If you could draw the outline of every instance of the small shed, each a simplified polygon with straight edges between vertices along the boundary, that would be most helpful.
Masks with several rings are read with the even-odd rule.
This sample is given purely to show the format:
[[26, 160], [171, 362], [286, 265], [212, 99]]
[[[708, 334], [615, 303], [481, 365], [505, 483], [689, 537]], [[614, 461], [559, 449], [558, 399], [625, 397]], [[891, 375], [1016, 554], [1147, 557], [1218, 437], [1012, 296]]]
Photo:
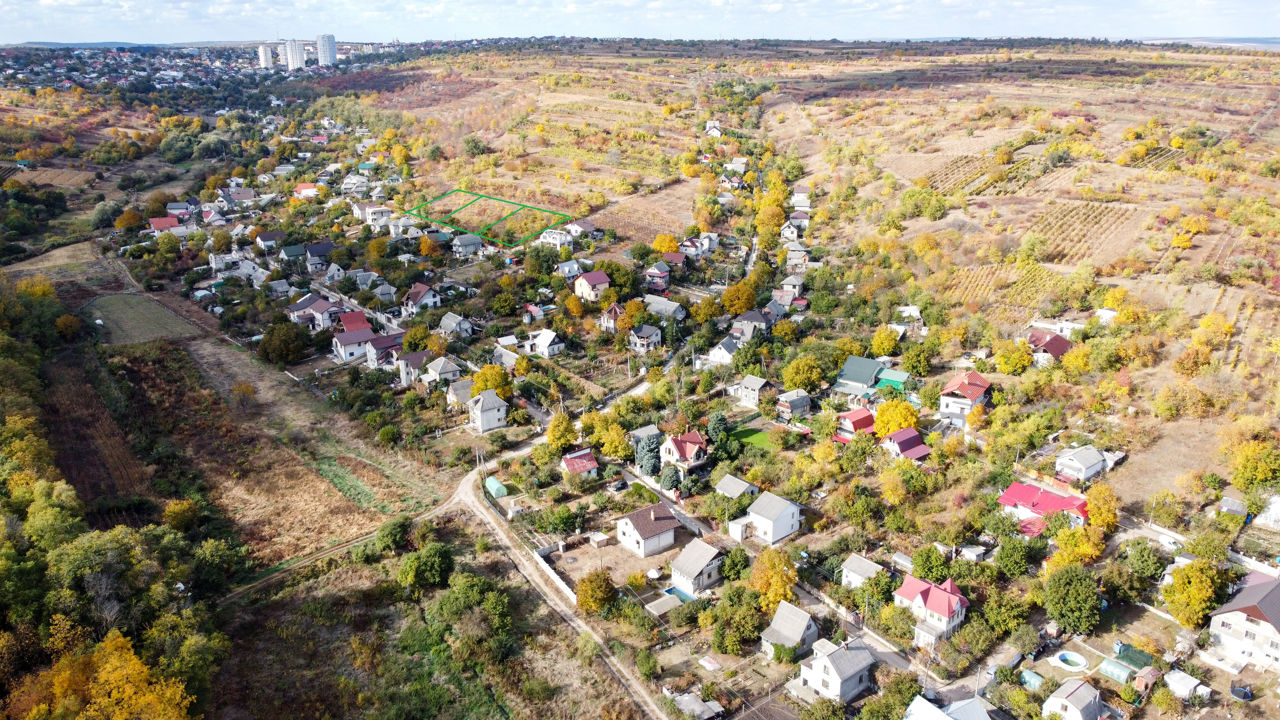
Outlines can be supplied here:
[[655, 617], [659, 618], [682, 604], [680, 598], [674, 595], [663, 594], [658, 600], [645, 605], [645, 610]]
[[904, 572], [909, 573], [913, 572], [913, 561], [912, 557], [900, 552], [895, 552], [891, 558], [891, 563], [898, 569]]
[[490, 475], [485, 479], [485, 488], [489, 495], [495, 498], [500, 498], [508, 496], [508, 492], [505, 486], [496, 476]]
[[1135, 673], [1133, 669], [1121, 663], [1111, 659], [1105, 659], [1098, 667], [1098, 673], [1123, 685], [1128, 683]]
[[1023, 669], [1020, 674], [1021, 683], [1030, 690], [1034, 692], [1039, 690], [1044, 682], [1044, 677], [1028, 669]]
[[1144, 694], [1151, 691], [1161, 676], [1161, 672], [1152, 666], [1147, 666], [1137, 673], [1133, 680], [1133, 684], [1135, 689]]
[[1174, 695], [1182, 700], [1188, 700], [1194, 694], [1203, 694], [1198, 689], [1201, 685], [1199, 680], [1188, 674], [1180, 670], [1171, 670], [1164, 678], [1167, 685]]

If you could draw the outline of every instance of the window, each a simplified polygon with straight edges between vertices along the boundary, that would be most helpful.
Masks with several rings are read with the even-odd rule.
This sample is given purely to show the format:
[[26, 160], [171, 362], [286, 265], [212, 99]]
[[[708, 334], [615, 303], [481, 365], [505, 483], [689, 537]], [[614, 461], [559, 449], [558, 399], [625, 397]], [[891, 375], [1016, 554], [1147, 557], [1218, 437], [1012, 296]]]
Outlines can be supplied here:
[[822, 685], [823, 689], [829, 689], [829, 685], [828, 680], [824, 679], [823, 678]]
[[1220, 627], [1225, 630], [1230, 629], [1231, 629], [1231, 624], [1227, 622], [1223, 621], [1222, 623], [1221, 621]]
[[1253, 640], [1256, 639], [1256, 633], [1249, 631], [1244, 632], [1244, 637], [1249, 640]]

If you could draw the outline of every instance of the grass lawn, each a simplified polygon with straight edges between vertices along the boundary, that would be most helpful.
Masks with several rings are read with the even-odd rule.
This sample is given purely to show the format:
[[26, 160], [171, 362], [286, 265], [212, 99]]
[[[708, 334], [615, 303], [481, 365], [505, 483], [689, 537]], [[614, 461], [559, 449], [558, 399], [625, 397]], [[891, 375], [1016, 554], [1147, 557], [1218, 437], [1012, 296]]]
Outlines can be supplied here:
[[731, 437], [740, 441], [743, 443], [764, 449], [775, 451], [779, 449], [769, 439], [768, 434], [764, 431], [756, 429], [740, 429], [731, 433]]
[[182, 338], [197, 335], [198, 329], [153, 300], [144, 296], [123, 294], [100, 297], [87, 307], [91, 320], [102, 320], [106, 331], [108, 343], [113, 345], [141, 343], [164, 338]]

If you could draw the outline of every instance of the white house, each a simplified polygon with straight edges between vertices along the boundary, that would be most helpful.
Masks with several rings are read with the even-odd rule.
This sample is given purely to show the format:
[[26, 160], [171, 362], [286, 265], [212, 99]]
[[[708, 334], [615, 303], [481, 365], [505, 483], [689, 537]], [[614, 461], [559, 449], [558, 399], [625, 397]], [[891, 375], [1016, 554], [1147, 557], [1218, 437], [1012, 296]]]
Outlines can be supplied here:
[[723, 366], [732, 365], [735, 352], [740, 348], [732, 337], [726, 337], [709, 350], [706, 356], [697, 358], [698, 369], [705, 367]]
[[461, 368], [447, 357], [440, 357], [430, 362], [426, 367], [423, 373], [424, 381], [429, 383], [442, 381], [451, 383], [461, 378]]
[[1047, 717], [1055, 714], [1064, 720], [1099, 720], [1107, 715], [1098, 690], [1077, 677], [1066, 681], [1046, 699], [1042, 707], [1042, 716]]
[[609, 276], [603, 270], [594, 270], [578, 276], [574, 281], [574, 294], [583, 300], [590, 302], [598, 302], [603, 294], [610, 286]]
[[565, 348], [565, 344], [554, 331], [547, 329], [541, 329], [532, 334], [524, 341], [519, 344], [520, 352], [527, 355], [534, 354], [547, 358], [554, 357], [562, 353]]
[[705, 464], [709, 458], [707, 438], [696, 430], [691, 430], [681, 435], [667, 437], [660, 449], [660, 458], [663, 465], [673, 465], [679, 470], [682, 477], [690, 471]]
[[798, 388], [779, 395], [776, 401], [777, 416], [780, 421], [787, 422], [806, 417], [811, 414], [811, 400], [809, 394], [802, 388]]
[[662, 334], [660, 329], [651, 325], [643, 324], [631, 329], [628, 340], [628, 346], [635, 353], [643, 355], [656, 350], [662, 346]]
[[559, 250], [566, 247], [571, 249], [573, 245], [573, 236], [567, 231], [556, 229], [549, 229], [542, 232], [539, 237], [535, 242], [536, 245], [548, 246]]
[[423, 309], [433, 309], [441, 306], [442, 298], [436, 290], [420, 282], [415, 282], [409, 289], [402, 300], [402, 313], [406, 316], [413, 316]]
[[407, 387], [422, 378], [423, 366], [432, 355], [429, 351], [423, 350], [410, 353], [399, 353], [395, 359], [395, 366], [400, 378], [400, 385]]
[[1243, 587], [1230, 601], [1211, 613], [1209, 628], [1212, 649], [1228, 662], [1253, 665], [1260, 670], [1276, 672], [1280, 670], [1280, 581], [1253, 571], [1242, 580]]
[[1065, 449], [1058, 454], [1055, 460], [1055, 472], [1059, 475], [1078, 481], [1086, 481], [1100, 475], [1108, 469], [1106, 458], [1102, 452], [1092, 445], [1086, 445], [1080, 447]]
[[795, 650], [795, 658], [809, 651], [818, 638], [819, 628], [810, 614], [790, 602], [784, 600], [779, 603], [770, 625], [761, 634], [761, 650], [768, 657], [774, 657], [775, 648], [790, 648]]
[[506, 427], [506, 415], [508, 403], [500, 398], [493, 389], [488, 389], [479, 393], [468, 402], [470, 422], [474, 431], [482, 434], [497, 429]]
[[468, 337], [473, 333], [474, 329], [470, 321], [452, 312], [447, 312], [441, 319], [436, 332], [448, 336], [455, 336]]
[[690, 596], [695, 596], [700, 592], [716, 585], [722, 580], [720, 570], [724, 558], [719, 549], [695, 537], [671, 563], [672, 585]]
[[628, 514], [616, 521], [619, 543], [640, 557], [644, 558], [661, 552], [674, 545], [676, 529], [681, 525], [668, 507], [660, 502]]
[[839, 646], [825, 639], [819, 639], [814, 643], [812, 656], [800, 663], [799, 677], [787, 684], [788, 690], [794, 695], [803, 700], [822, 698], [834, 701], [843, 705], [871, 688], [873, 684], [872, 669], [876, 661], [874, 657], [866, 647], [849, 641]]
[[362, 358], [366, 356], [366, 348], [377, 335], [370, 328], [363, 328], [352, 331], [338, 333], [333, 336], [333, 355], [338, 362], [344, 363], [357, 358]]
[[954, 580], [948, 579], [940, 585], [907, 574], [899, 588], [893, 592], [895, 606], [908, 608], [916, 619], [916, 624], [913, 644], [919, 647], [932, 648], [937, 642], [950, 636], [963, 622], [969, 602], [961, 593]]
[[872, 577], [881, 572], [885, 571], [884, 567], [856, 553], [852, 553], [841, 566], [841, 586], [852, 589], [859, 587]]
[[683, 320], [687, 313], [683, 306], [660, 295], [647, 294], [642, 298], [647, 311], [664, 319], [674, 319], [678, 321]]
[[769, 386], [769, 382], [763, 378], [748, 374], [742, 381], [730, 386], [727, 390], [729, 394], [737, 399], [740, 406], [754, 409], [759, 405], [760, 393]]
[[902, 720], [989, 720], [990, 716], [981, 699], [976, 697], [969, 698], [955, 702], [940, 708], [934, 705], [921, 695], [917, 695], [908, 706]]
[[990, 399], [991, 383], [974, 371], [970, 370], [953, 377], [942, 390], [939, 399], [939, 414], [957, 427], [967, 428], [967, 416], [977, 405], [985, 405]]
[[798, 531], [801, 523], [801, 508], [793, 502], [767, 491], [760, 494], [748, 509], [747, 514], [730, 522], [729, 531], [731, 538], [740, 542], [749, 537], [757, 537], [762, 544], [773, 545]]
[[463, 234], [453, 239], [451, 243], [452, 251], [456, 259], [468, 259], [482, 251], [483, 247], [483, 240], [477, 236], [470, 234]]

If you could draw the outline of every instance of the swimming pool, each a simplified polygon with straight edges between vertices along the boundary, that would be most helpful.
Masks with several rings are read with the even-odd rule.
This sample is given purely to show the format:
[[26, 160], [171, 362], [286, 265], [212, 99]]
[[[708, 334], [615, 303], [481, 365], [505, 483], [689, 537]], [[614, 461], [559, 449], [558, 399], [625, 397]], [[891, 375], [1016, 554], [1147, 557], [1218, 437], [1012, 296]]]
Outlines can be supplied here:
[[678, 588], [670, 587], [663, 591], [664, 593], [678, 597], [682, 603], [692, 602], [694, 598]]

